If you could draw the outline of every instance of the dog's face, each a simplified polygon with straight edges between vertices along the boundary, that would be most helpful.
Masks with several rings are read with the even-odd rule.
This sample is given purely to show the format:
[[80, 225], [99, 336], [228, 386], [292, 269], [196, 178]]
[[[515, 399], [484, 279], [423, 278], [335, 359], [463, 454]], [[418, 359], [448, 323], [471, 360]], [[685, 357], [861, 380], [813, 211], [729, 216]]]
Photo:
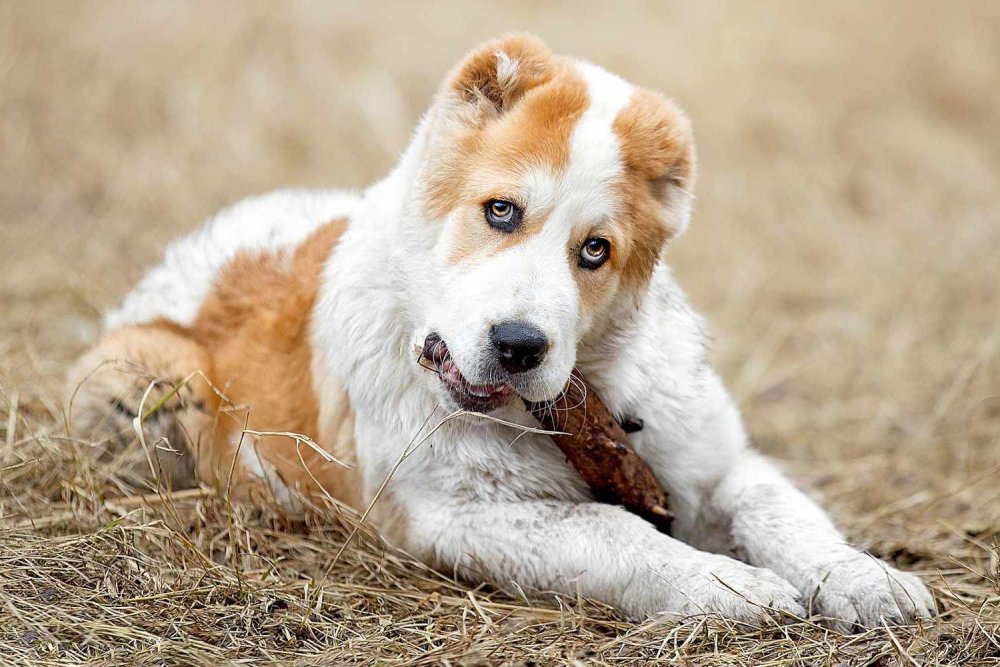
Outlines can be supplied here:
[[414, 198], [434, 239], [426, 284], [432, 285], [418, 336], [424, 337], [423, 358], [439, 369], [441, 394], [459, 407], [486, 412], [506, 403], [515, 393], [528, 401], [546, 401], [560, 394], [575, 364], [578, 345], [612, 334], [617, 320], [637, 307], [667, 241], [686, 227], [694, 158], [689, 125], [682, 113], [662, 97], [637, 88], [595, 66], [552, 56], [536, 39], [520, 36], [504, 38], [475, 50], [453, 71], [430, 114], [423, 160]]

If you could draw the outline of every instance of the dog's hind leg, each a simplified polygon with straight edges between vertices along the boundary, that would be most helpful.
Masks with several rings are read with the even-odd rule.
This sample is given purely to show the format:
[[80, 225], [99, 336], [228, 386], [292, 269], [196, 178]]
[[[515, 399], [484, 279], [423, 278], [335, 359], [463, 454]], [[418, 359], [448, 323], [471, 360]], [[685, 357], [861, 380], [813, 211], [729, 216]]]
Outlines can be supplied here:
[[[68, 374], [66, 407], [69, 430], [104, 444], [106, 458], [124, 458], [175, 489], [196, 485], [200, 449], [212, 447], [212, 437], [219, 401], [208, 380], [212, 372], [211, 355], [190, 336], [185, 328], [166, 321], [125, 326], [112, 331], [77, 361]], [[143, 434], [140, 440], [137, 428], [137, 417]]]

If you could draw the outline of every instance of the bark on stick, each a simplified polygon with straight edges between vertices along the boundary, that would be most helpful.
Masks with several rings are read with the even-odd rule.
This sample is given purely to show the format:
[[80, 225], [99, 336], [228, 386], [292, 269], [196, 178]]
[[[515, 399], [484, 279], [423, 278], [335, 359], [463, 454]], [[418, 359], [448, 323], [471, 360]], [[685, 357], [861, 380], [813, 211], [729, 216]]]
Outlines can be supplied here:
[[589, 485], [598, 501], [622, 506], [650, 522], [663, 532], [668, 533], [673, 516], [667, 508], [668, 496], [648, 465], [641, 459], [632, 446], [627, 435], [597, 394], [578, 371], [573, 370], [574, 379], [554, 403], [527, 403], [527, 407], [546, 429], [564, 433], [551, 436], [556, 444]]

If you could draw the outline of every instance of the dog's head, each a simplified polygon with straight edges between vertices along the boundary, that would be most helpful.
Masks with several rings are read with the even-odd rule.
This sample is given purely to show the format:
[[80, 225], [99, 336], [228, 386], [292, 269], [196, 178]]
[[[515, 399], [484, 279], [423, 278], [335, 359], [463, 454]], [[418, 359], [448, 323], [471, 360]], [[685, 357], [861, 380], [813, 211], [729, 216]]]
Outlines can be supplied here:
[[666, 244], [686, 227], [695, 164], [690, 124], [678, 108], [658, 94], [635, 87], [594, 65], [553, 55], [532, 36], [515, 35], [489, 42], [470, 53], [448, 76], [422, 129], [419, 174], [408, 197], [407, 214], [420, 222], [417, 232], [431, 256], [424, 265], [419, 332], [425, 360], [438, 366], [444, 395], [465, 409], [487, 411], [506, 403], [515, 393], [530, 401], [552, 400], [567, 383], [579, 346], [612, 334], [617, 322], [639, 304]]

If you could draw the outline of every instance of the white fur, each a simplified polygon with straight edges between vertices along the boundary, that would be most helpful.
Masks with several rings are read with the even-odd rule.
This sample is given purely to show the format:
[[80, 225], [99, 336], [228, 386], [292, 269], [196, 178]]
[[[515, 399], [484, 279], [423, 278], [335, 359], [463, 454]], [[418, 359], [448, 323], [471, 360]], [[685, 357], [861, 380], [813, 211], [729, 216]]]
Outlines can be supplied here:
[[[162, 267], [155, 269], [107, 322], [112, 325], [164, 316], [189, 323], [221, 265], [240, 248], [293, 244], [326, 219], [349, 212], [351, 222], [326, 267], [313, 321], [316, 385], [320, 395], [330, 379], [347, 388], [355, 414], [357, 451], [367, 503], [405, 449], [424, 438], [449, 412], [436, 377], [417, 365], [413, 348], [432, 327], [441, 330], [464, 374], [477, 382], [489, 322], [510, 318], [529, 319], [545, 330], [555, 346], [532, 382], [518, 390], [551, 398], [575, 364], [581, 368], [614, 412], [643, 418], [646, 427], [631, 439], [670, 493], [677, 519], [673, 538], [620, 508], [594, 503], [590, 491], [548, 438], [465, 414], [446, 422], [404, 461], [387, 487], [410, 526], [404, 547], [446, 568], [457, 568], [471, 577], [585, 594], [622, 607], [629, 615], [720, 613], [733, 618], [758, 619], [768, 606], [802, 615], [807, 601], [815, 611], [866, 626], [932, 614], [934, 602], [918, 579], [895, 570], [848, 544], [819, 508], [749, 446], [738, 412], [705, 356], [704, 327], [661, 260], [642, 304], [622, 311], [614, 335], [583, 343], [589, 323], [579, 318], [577, 291], [565, 250], [570, 236], [606, 225], [618, 206], [606, 186], [622, 168], [611, 122], [632, 93], [629, 84], [593, 66], [580, 63], [592, 100], [572, 136], [570, 165], [563, 174], [523, 174], [524, 197], [547, 212], [546, 228], [526, 242], [486, 260], [451, 267], [444, 251], [453, 221], [428, 221], [416, 206], [422, 160], [434, 149], [436, 116], [429, 113], [397, 168], [358, 200], [339, 193], [285, 193], [247, 201], [222, 214], [207, 229], [172, 246]], [[498, 411], [499, 418], [535, 426], [535, 421], [512, 406]], [[516, 76], [516, 63], [498, 58], [503, 77]], [[244, 464], [267, 479], [255, 456], [248, 452]], [[675, 213], [687, 219], [683, 202]]]
[[519, 74], [519, 60], [511, 58], [508, 54], [503, 51], [497, 51], [495, 55], [497, 62], [496, 68], [497, 72], [497, 82], [501, 89], [505, 91], [511, 89], [516, 85]]

